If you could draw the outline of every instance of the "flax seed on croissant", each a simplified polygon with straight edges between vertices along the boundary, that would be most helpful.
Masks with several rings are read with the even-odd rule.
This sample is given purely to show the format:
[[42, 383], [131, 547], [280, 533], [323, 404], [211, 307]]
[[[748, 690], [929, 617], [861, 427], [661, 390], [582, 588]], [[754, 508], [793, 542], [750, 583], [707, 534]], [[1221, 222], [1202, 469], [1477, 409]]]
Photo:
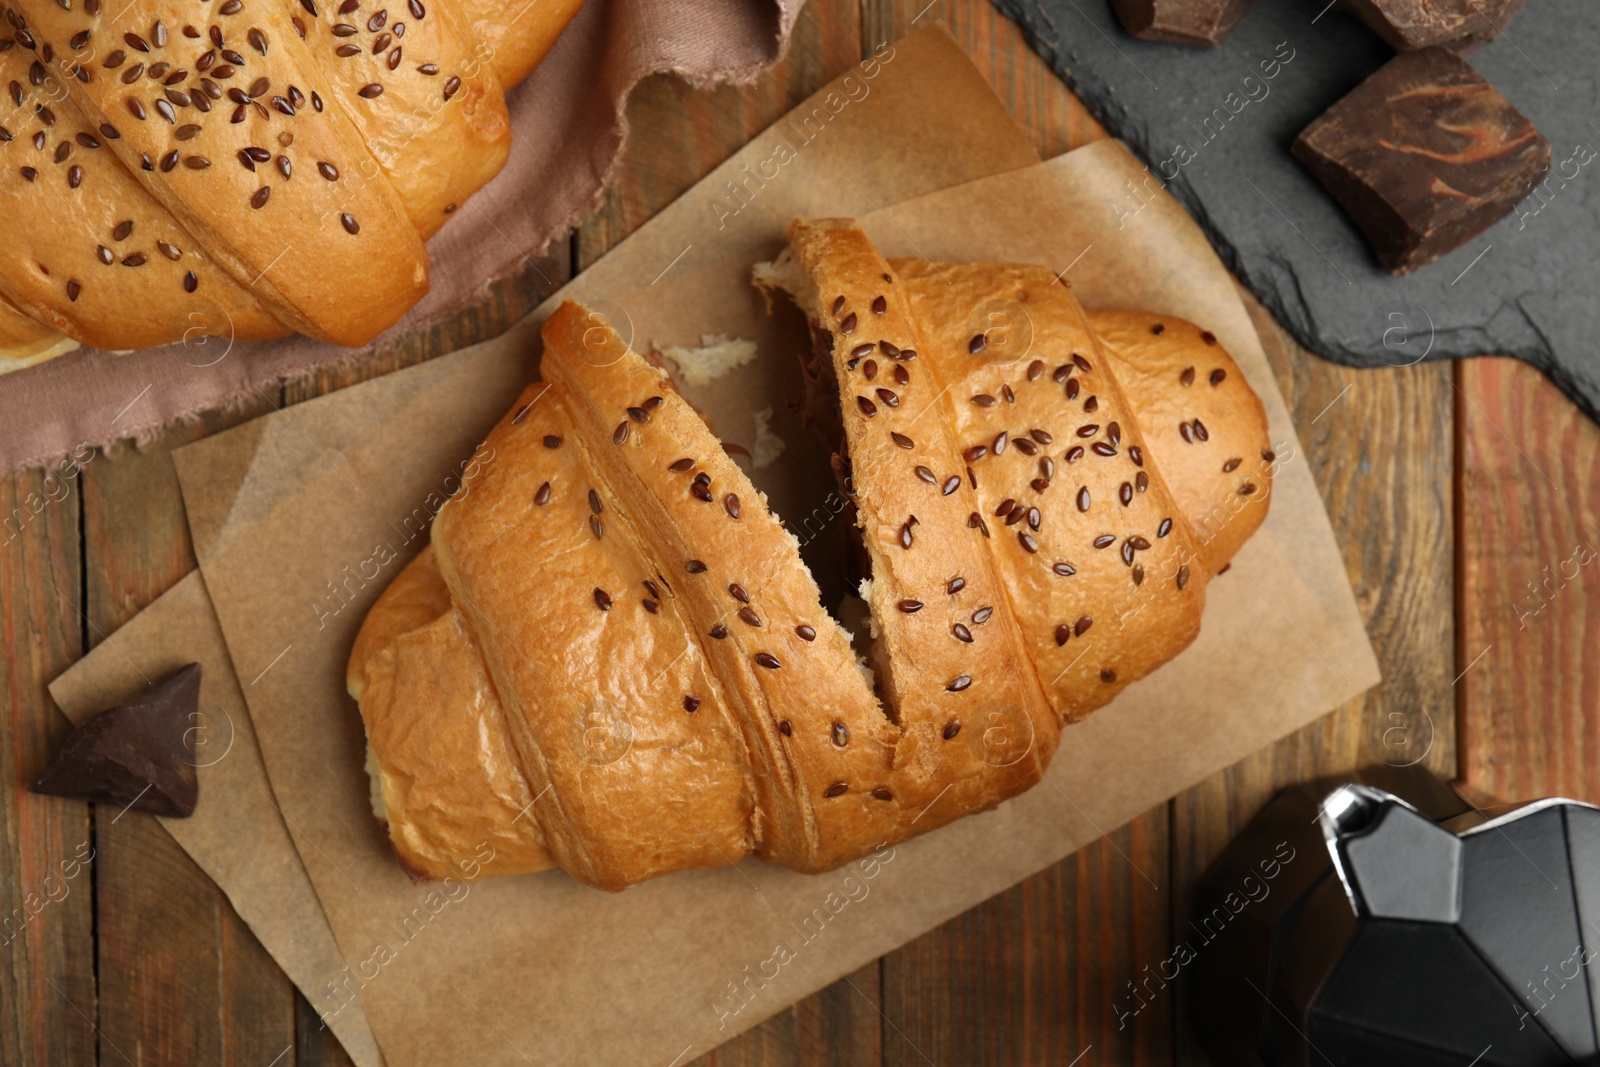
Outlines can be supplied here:
[[[1063, 729], [1192, 641], [1212, 570], [1167, 472], [1191, 469], [1167, 456], [1181, 444], [1143, 430], [1143, 414], [1182, 384], [1161, 372], [1119, 383], [1121, 363], [1099, 341], [1069, 290], [1039, 268], [887, 261], [847, 219], [794, 224], [785, 256], [759, 273], [765, 286], [788, 290], [811, 318], [814, 347], [804, 362], [839, 406], [831, 422], [869, 581], [862, 583], [871, 633], [852, 636], [825, 609], [793, 537], [661, 370], [629, 350], [603, 319], [569, 301], [544, 326], [543, 382], [530, 386], [485, 442], [495, 459], [437, 515], [431, 546], [369, 612], [350, 662], [350, 685], [367, 724], [374, 788], [401, 859], [424, 876], [458, 868], [480, 838], [501, 842], [519, 870], [555, 864], [588, 884], [615, 890], [673, 870], [733, 863], [750, 853], [801, 871], [821, 871], [994, 805], [1038, 782]], [[1242, 443], [1260, 408], [1236, 372], [1236, 388], [1206, 398], [1236, 408]], [[998, 307], [1026, 307], [1026, 336], [972, 316]], [[1178, 333], [1134, 355], [1161, 361]], [[402, 803], [407, 792], [439, 803]]]
[[483, 0], [261, 0], [135, 0], [125, 7], [96, 0], [13, 0], [0, 6], [0, 199], [10, 230], [0, 257], [0, 297], [37, 329], [0, 328], [0, 370], [74, 342], [119, 350], [169, 343], [197, 329], [253, 340], [299, 331], [336, 344], [361, 345], [398, 319], [428, 290], [424, 240], [503, 166], [511, 138], [503, 92], [532, 69], [577, 9], [574, 0], [540, 0], [515, 19]]

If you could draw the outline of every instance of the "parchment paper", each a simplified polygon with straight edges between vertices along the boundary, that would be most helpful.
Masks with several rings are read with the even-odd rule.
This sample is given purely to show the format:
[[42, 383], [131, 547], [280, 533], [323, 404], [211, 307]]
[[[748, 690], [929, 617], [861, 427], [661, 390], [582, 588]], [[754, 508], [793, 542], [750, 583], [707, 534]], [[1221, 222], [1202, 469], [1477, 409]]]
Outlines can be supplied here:
[[[338, 974], [344, 962], [278, 808], [224, 640], [200, 573], [196, 570], [175, 585], [48, 687], [53, 699], [75, 726], [102, 709], [130, 699], [168, 673], [192, 661], [203, 664], [198, 716], [191, 727], [196, 741], [195, 758], [202, 800], [191, 818], [157, 820], [227, 895], [235, 910], [292, 981], [302, 990], [317, 988]], [[382, 1067], [383, 1061], [359, 1003], [330, 1020], [331, 1027], [358, 1067]]]
[[[807, 343], [766, 320], [744, 281], [751, 263], [776, 249], [791, 213], [858, 215], [890, 252], [1035, 260], [1068, 273], [1086, 302], [1131, 304], [1197, 319], [1221, 337], [1265, 401], [1282, 464], [1269, 522], [1211, 589], [1203, 634], [1193, 648], [1067, 734], [1046, 781], [1025, 796], [849, 868], [811, 878], [751, 861], [731, 869], [680, 873], [613, 896], [577, 885], [558, 872], [445, 886], [411, 886], [369, 816], [359, 717], [342, 689], [345, 658], [365, 608], [423, 541], [416, 535], [447, 490], [472, 491], [451, 478], [533, 370], [538, 314], [499, 340], [306, 403], [181, 450], [175, 455], [198, 555], [292, 836], [350, 970], [341, 986], [306, 991], [334, 1019], [357, 990], [389, 1063], [680, 1063], [1051, 863], [1152, 806], [1373, 685], [1379, 677], [1327, 521], [1271, 374], [1230, 279], [1195, 226], [1172, 202], [1157, 200], [1120, 229], [1107, 194], [1139, 171], [1119, 145], [1094, 145], [1052, 162], [934, 193], [929, 189], [1026, 164], [1031, 154], [975, 72], [941, 31], [903, 40], [869, 85], [728, 218], [713, 203], [741, 167], [773, 157], [781, 122], [569, 287], [605, 308], [638, 345], [691, 342], [714, 330], [761, 340], [763, 359], [694, 396], [725, 436], [748, 445], [751, 413], [771, 406], [781, 426], [786, 391], [799, 390], [788, 346]], [[819, 498], [830, 475], [797, 428], [787, 426], [788, 452], [754, 476], [787, 517]], [[140, 663], [146, 650], [129, 640], [120, 651]]]

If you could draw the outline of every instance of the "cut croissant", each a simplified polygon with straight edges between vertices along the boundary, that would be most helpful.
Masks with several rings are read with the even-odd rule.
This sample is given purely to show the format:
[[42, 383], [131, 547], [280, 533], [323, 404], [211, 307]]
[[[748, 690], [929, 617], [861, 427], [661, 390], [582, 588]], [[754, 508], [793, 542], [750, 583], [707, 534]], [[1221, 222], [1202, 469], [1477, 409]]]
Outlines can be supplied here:
[[[870, 652], [825, 611], [796, 541], [662, 372], [631, 351], [600, 317], [569, 301], [545, 324], [543, 374], [489, 436], [479, 476], [438, 513], [431, 544], [371, 609], [350, 662], [350, 685], [366, 720], [374, 781], [397, 853], [419, 875], [457, 878], [485, 840], [505, 862], [482, 864], [484, 874], [559, 866], [581, 881], [614, 890], [679, 869], [730, 864], [751, 853], [800, 871], [822, 871], [998, 803], [1039, 781], [1063, 729], [1181, 650], [1196, 635], [1207, 582], [1223, 552], [1197, 539], [1188, 514], [1208, 502], [1168, 484], [1162, 471], [1191, 469], [1170, 454], [1190, 444], [1145, 430], [1142, 415], [1190, 386], [1156, 372], [1120, 387], [1121, 362], [1096, 338], [1069, 290], [1042, 268], [885, 260], [849, 221], [795, 223], [788, 252], [759, 274], [765, 285], [787, 288], [811, 317], [815, 348], [806, 361], [816, 396], [838, 397], [832, 423], [861, 549], [869, 560]], [[1236, 434], [1229, 447], [1268, 447], [1260, 404], [1221, 348], [1208, 345], [1203, 373], [1226, 371], [1204, 414]], [[972, 316], [999, 305], [1025, 308], [1026, 336]], [[1253, 531], [1267, 512], [1264, 488], [1235, 521]]]
[[169, 343], [198, 331], [258, 340], [297, 331], [342, 345], [361, 345], [392, 324], [428, 290], [425, 240], [504, 165], [511, 139], [503, 92], [532, 69], [577, 9], [579, 0], [541, 0], [515, 19], [477, 0], [229, 0], [200, 4], [155, 0], [112, 5], [100, 0], [16, 0], [0, 9], [0, 204], [9, 229], [0, 260], [0, 371], [79, 344], [121, 350]]

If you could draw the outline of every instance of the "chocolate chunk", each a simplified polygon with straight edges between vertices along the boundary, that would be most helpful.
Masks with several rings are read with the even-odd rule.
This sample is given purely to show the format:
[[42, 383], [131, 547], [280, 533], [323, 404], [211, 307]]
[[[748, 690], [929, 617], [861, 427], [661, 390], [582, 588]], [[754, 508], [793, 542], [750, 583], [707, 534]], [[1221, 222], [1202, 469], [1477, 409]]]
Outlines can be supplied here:
[[1496, 38], [1523, 6], [1524, 0], [1346, 0], [1345, 6], [1397, 51], [1411, 51], [1435, 46], [1446, 47], [1465, 54]]
[[1460, 247], [1509, 213], [1546, 174], [1550, 166], [1550, 145], [1528, 120], [1461, 59], [1445, 49], [1434, 48], [1398, 55], [1301, 132], [1291, 151], [1330, 192], [1365, 235], [1381, 264], [1394, 275], [1410, 272]]
[[174, 818], [192, 815], [199, 795], [192, 729], [196, 721], [202, 666], [195, 662], [182, 667], [132, 699], [93, 715], [69, 736], [55, 763], [31, 786], [32, 792], [92, 801]]
[[1141, 39], [1174, 43], [1216, 46], [1222, 44], [1254, 0], [1114, 0], [1115, 11], [1128, 32]]

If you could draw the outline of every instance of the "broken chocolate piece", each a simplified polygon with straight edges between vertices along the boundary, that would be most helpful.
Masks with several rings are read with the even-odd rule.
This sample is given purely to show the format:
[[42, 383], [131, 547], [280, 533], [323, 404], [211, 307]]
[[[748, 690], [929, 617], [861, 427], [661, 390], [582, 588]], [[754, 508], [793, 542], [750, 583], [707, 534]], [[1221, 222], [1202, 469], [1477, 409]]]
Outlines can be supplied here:
[[1408, 273], [1458, 248], [1510, 212], [1544, 176], [1550, 167], [1550, 145], [1528, 120], [1459, 57], [1444, 49], [1435, 48], [1398, 55], [1301, 132], [1291, 151], [1329, 191], [1364, 234], [1380, 262], [1393, 274]]
[[1346, 7], [1397, 51], [1412, 51], [1436, 46], [1449, 48], [1458, 53], [1467, 53], [1496, 38], [1523, 6], [1524, 0], [1346, 0]]
[[1220, 46], [1249, 8], [1254, 0], [1114, 0], [1114, 10], [1128, 32], [1141, 39], [1174, 43]]
[[191, 663], [166, 676], [146, 691], [125, 702], [95, 714], [69, 736], [56, 761], [31, 787], [33, 792], [103, 803], [169, 817], [187, 817], [193, 813], [199, 795], [193, 737], [201, 679], [201, 664]]

